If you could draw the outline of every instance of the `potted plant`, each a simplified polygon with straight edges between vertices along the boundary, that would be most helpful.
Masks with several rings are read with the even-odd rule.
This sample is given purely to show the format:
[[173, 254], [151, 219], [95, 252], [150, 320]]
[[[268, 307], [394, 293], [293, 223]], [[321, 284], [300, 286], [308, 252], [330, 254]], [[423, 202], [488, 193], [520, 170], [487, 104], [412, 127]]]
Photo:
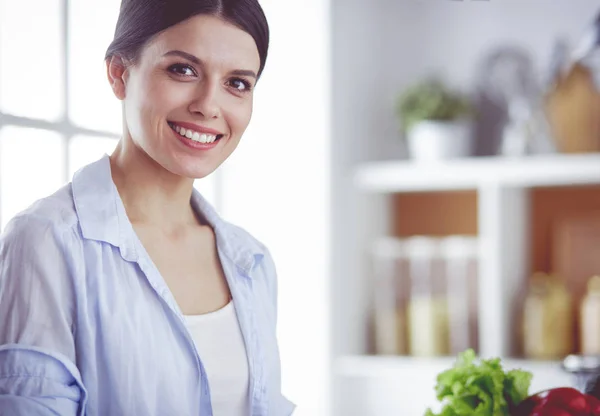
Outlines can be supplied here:
[[473, 110], [469, 100], [464, 96], [451, 90], [438, 80], [430, 79], [412, 85], [400, 95], [397, 105], [397, 110], [407, 141], [408, 152], [411, 158], [420, 161], [430, 161], [469, 156], [472, 150], [471, 127], [471, 122]]

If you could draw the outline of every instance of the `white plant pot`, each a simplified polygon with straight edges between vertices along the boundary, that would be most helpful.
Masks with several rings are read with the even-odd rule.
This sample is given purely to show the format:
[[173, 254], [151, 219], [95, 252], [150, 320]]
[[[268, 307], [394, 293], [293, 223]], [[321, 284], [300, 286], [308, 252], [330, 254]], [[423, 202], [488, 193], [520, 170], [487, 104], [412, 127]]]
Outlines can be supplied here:
[[436, 121], [423, 121], [416, 124], [407, 132], [407, 145], [410, 158], [419, 162], [427, 162], [466, 157], [472, 155], [472, 139], [471, 128], [472, 124], [468, 119], [448, 122]]

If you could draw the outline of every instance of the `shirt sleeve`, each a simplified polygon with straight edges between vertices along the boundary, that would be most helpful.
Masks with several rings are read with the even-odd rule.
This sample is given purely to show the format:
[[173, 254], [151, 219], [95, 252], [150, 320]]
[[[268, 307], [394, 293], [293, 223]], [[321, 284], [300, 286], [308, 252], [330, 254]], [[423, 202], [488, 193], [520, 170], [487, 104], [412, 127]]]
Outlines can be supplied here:
[[49, 221], [29, 215], [23, 215], [10, 222], [5, 233], [0, 239], [0, 415], [27, 416], [83, 416], [85, 411], [86, 392], [75, 364], [74, 320], [76, 303], [73, 272], [76, 267], [70, 254], [77, 249], [74, 229], [57, 227]]

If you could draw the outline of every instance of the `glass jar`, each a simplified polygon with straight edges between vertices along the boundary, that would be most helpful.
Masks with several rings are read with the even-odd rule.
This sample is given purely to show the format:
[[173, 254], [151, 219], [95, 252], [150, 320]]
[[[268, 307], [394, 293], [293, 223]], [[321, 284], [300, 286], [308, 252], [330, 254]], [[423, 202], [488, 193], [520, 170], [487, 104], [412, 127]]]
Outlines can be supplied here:
[[449, 333], [448, 308], [444, 278], [443, 265], [437, 239], [429, 237], [413, 237], [405, 241], [408, 260], [410, 283], [410, 298], [408, 302], [409, 353], [414, 356], [444, 356], [449, 354]]
[[372, 252], [372, 266], [374, 286], [372, 301], [372, 320], [374, 352], [379, 355], [403, 355], [408, 354], [406, 306], [408, 296], [407, 269], [403, 243], [400, 239], [389, 237], [383, 237], [374, 244]]
[[454, 356], [470, 348], [478, 351], [478, 270], [478, 242], [475, 237], [463, 236], [450, 236], [442, 239], [440, 243], [441, 254], [444, 264], [446, 291], [446, 296], [448, 307], [449, 342], [449, 353]]
[[556, 277], [542, 273], [536, 273], [531, 278], [527, 295], [524, 303], [523, 320], [523, 331], [524, 353], [527, 358], [545, 360], [562, 359], [573, 352], [574, 343], [573, 308], [572, 298], [563, 282], [559, 281]]
[[587, 292], [581, 301], [580, 310], [580, 336], [581, 354], [586, 355], [600, 355], [600, 276], [594, 276], [589, 279], [587, 286]]

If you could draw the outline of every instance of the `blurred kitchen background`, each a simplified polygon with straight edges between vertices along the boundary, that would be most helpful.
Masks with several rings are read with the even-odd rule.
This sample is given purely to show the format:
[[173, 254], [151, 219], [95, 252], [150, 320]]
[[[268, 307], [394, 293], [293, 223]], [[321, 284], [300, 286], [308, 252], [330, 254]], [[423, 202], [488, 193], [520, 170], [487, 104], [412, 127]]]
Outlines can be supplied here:
[[[454, 355], [470, 347], [483, 357], [502, 356], [506, 366], [526, 368], [534, 373], [532, 391], [576, 383], [564, 367], [596, 366], [593, 357], [600, 354], [600, 202], [600, 35], [599, 0], [262, 0], [273, 34], [267, 67], [256, 90], [254, 118], [236, 153], [215, 173], [196, 185], [227, 219], [246, 228], [270, 247], [279, 271], [279, 326], [284, 392], [298, 407], [296, 416], [389, 415], [418, 416], [435, 403], [435, 375], [452, 365]], [[120, 105], [110, 92], [102, 59], [115, 27], [119, 0], [0, 0], [0, 228], [18, 211], [69, 181], [74, 171], [113, 149], [121, 131]]]

